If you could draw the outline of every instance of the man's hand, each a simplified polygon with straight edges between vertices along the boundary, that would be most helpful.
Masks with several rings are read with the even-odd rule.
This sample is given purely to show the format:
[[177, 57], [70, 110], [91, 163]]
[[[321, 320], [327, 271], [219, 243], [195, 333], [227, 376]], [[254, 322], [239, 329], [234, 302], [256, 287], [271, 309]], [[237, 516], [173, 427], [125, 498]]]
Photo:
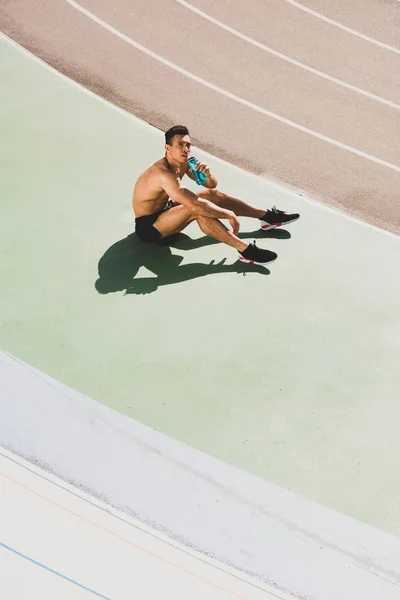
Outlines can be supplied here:
[[211, 172], [209, 168], [206, 164], [199, 161], [196, 165], [196, 170], [202, 173], [206, 178], [206, 182], [203, 184], [205, 188], [206, 187], [210, 189], [216, 188], [217, 184], [218, 183], [216, 178]]
[[206, 164], [199, 161], [196, 165], [196, 170], [201, 172], [202, 173], [203, 173], [206, 178], [209, 178], [211, 174], [209, 167]]
[[238, 235], [237, 234], [239, 231], [240, 227], [240, 223], [235, 213], [231, 211], [228, 211], [232, 214], [231, 215], [229, 218], [229, 222], [232, 228], [232, 231], [234, 235]]

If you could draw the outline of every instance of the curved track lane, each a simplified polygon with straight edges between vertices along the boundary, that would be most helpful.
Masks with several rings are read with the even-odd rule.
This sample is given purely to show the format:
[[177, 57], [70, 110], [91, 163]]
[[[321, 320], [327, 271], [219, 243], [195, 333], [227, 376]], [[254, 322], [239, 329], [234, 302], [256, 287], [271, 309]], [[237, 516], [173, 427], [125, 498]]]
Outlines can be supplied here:
[[[400, 211], [398, 199], [400, 158], [399, 145], [400, 59], [397, 53], [354, 35], [300, 8], [295, 2], [250, 0], [245, 6], [236, 2], [218, 5], [208, 0], [196, 0], [195, 4], [171, 0], [128, 3], [124, 0], [112, 2], [84, 0], [79, 4], [66, 0], [41, 3], [22, 0], [16, 3], [0, 2], [0, 19], [5, 33], [66, 74], [160, 128], [166, 128], [176, 122], [186, 122], [197, 145], [250, 170], [306, 191], [315, 197], [395, 233], [400, 233]], [[351, 11], [338, 0], [332, 4], [321, 1], [307, 4], [309, 9], [392, 48], [400, 38], [400, 2], [378, 3], [368, 8], [361, 0]], [[273, 51], [269, 52], [228, 31], [227, 26]]]

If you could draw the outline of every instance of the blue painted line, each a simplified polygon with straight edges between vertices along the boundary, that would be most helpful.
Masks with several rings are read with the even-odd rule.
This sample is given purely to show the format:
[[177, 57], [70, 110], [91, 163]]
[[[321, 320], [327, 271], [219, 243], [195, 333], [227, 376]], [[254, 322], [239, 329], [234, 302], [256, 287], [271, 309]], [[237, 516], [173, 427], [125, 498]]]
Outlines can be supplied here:
[[104, 600], [111, 600], [110, 598], [103, 595], [91, 589], [56, 571], [27, 556], [12, 548], [1, 542], [0, 541], [0, 546], [1, 546], [19, 556], [46, 570], [75, 585], [89, 592], [94, 595], [103, 599]]

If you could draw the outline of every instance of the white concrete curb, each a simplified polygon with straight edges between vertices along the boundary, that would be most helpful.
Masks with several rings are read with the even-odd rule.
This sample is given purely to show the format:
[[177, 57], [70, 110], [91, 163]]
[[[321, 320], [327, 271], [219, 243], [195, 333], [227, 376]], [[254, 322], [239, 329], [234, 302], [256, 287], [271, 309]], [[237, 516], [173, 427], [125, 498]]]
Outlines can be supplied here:
[[0, 444], [82, 489], [184, 543], [281, 589], [307, 599], [322, 600], [397, 600], [400, 596], [400, 539], [363, 524], [232, 467], [155, 431], [57, 382], [9, 355], [0, 352], [1, 398]]

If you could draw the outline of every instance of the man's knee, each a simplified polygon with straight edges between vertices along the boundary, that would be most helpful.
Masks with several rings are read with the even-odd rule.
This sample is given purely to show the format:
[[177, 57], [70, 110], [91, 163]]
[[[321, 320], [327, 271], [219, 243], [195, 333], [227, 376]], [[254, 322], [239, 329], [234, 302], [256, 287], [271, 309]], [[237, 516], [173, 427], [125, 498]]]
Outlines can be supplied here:
[[200, 198], [206, 199], [218, 205], [222, 202], [225, 196], [225, 194], [218, 189], [215, 188], [211, 189], [203, 190], [198, 194]]
[[206, 224], [204, 223], [205, 217], [197, 216], [195, 219], [198, 225], [203, 232], [203, 229]]
[[195, 219], [196, 217], [194, 209], [188, 207], [184, 205], [179, 205], [179, 219], [183, 222], [189, 223]]
[[208, 235], [212, 221], [216, 221], [218, 219], [214, 219], [210, 217], [199, 217], [199, 216], [195, 219], [198, 225], [202, 232]]
[[194, 216], [194, 211], [190, 208], [186, 206], [182, 205], [180, 205], [180, 213], [184, 219], [187, 218]]

